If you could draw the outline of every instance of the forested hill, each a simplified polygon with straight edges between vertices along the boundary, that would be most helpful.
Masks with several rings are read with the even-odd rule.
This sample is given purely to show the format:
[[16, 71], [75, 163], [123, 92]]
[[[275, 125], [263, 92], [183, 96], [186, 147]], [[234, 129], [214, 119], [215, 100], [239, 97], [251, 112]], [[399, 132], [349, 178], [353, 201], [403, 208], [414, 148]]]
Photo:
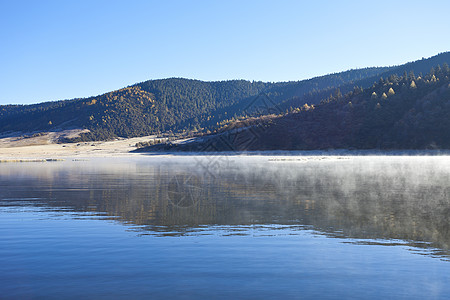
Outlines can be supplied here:
[[49, 102], [32, 105], [12, 105], [0, 106], [0, 133], [11, 132], [25, 132], [48, 131], [72, 128], [85, 128], [92, 131], [75, 140], [103, 140], [119, 137], [130, 137], [147, 135], [155, 133], [171, 131], [176, 132], [197, 130], [201, 128], [214, 129], [223, 121], [234, 116], [238, 117], [247, 114], [241, 106], [263, 92], [267, 92], [279, 103], [294, 96], [303, 95], [309, 92], [322, 89], [333, 89], [343, 84], [349, 84], [363, 78], [384, 72], [387, 68], [367, 68], [358, 70], [352, 70], [297, 82], [270, 83], [239, 80], [208, 82], [179, 78], [146, 81], [119, 90], [94, 97], [64, 101]]
[[268, 116], [243, 120], [230, 123], [215, 134], [197, 139], [192, 142], [178, 145], [158, 145], [148, 148], [147, 151], [160, 150], [205, 151], [279, 150], [347, 149], [450, 149], [450, 69], [447, 63], [443, 67], [433, 68], [428, 74], [420, 76], [409, 74], [402, 76], [393, 75], [385, 79], [381, 79], [370, 88], [362, 89], [358, 88], [346, 94], [328, 98], [318, 105], [306, 105], [288, 114], [281, 116]]
[[276, 106], [279, 113], [284, 113], [306, 103], [316, 104], [331, 94], [347, 93], [356, 87], [369, 87], [382, 76], [387, 77], [390, 73], [399, 75], [406, 70], [429, 69], [448, 60], [449, 53], [444, 53], [433, 57], [397, 67], [359, 69], [313, 78], [308, 80], [276, 83], [239, 80], [208, 82], [178, 78], [145, 81], [116, 91], [93, 97], [28, 105], [0, 105], [0, 135], [13, 132], [26, 133], [76, 128], [89, 129], [90, 133], [85, 134], [76, 140], [103, 140], [119, 137], [129, 137], [140, 136], [163, 132], [204, 131], [215, 129], [225, 122], [245, 116], [251, 116], [254, 112], [248, 109], [249, 105], [259, 95], [263, 94]]
[[252, 82], [241, 80], [209, 83], [195, 80], [173, 78], [146, 82], [94, 97], [65, 101], [51, 102], [33, 105], [9, 105], [0, 107], [0, 132], [15, 131], [29, 132], [43, 130], [47, 131], [70, 128], [85, 128], [92, 131], [83, 138], [96, 140], [109, 139], [119, 136], [124, 137], [140, 136], [163, 131], [189, 129], [180, 127], [181, 122], [222, 107], [232, 104], [240, 99], [250, 97], [268, 88], [273, 84], [258, 82]]

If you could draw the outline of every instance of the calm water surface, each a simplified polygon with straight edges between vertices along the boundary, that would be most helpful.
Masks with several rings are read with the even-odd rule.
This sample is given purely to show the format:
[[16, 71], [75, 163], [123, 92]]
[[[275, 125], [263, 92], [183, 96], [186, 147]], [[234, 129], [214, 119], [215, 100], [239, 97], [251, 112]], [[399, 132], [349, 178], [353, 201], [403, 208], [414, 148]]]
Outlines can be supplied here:
[[237, 157], [202, 156], [150, 157], [35, 163], [0, 163], [0, 299], [159, 299], [164, 298], [243, 299], [326, 299], [361, 298], [448, 299], [450, 290], [450, 157], [317, 157], [310, 159], [300, 156], [283, 157], [271, 156]]

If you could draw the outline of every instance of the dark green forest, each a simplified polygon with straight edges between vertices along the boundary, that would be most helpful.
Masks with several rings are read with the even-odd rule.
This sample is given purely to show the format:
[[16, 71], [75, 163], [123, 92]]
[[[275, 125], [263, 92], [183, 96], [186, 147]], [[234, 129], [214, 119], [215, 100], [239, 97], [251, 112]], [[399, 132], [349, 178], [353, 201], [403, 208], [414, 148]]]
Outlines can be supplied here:
[[404, 72], [403, 76], [391, 75], [386, 78], [381, 78], [369, 88], [357, 88], [345, 94], [337, 93], [326, 98], [316, 105], [305, 104], [281, 116], [266, 116], [230, 122], [210, 136], [194, 142], [182, 145], [170, 144], [156, 145], [148, 150], [216, 151], [271, 150], [357, 149], [450, 149], [450, 68], [446, 62], [441, 66], [432, 67], [427, 75], [417, 75], [413, 72]]
[[74, 128], [89, 129], [91, 133], [87, 133], [71, 141], [107, 140], [119, 137], [131, 137], [170, 132], [176, 133], [214, 130], [225, 121], [252, 113], [246, 108], [260, 93], [267, 93], [273, 100], [281, 104], [288, 99], [303, 97], [309, 93], [336, 88], [344, 84], [350, 84], [363, 78], [384, 72], [388, 68], [368, 68], [327, 75], [307, 80], [295, 82], [270, 83], [239, 80], [212, 82], [175, 78], [147, 81], [95, 97], [42, 103], [31, 105], [0, 105], [0, 134], [13, 133], [30, 133], [44, 131], [55, 131]]
[[305, 107], [297, 112], [276, 119], [261, 138], [259, 147], [295, 149], [318, 149], [341, 148], [372, 149], [450, 149], [450, 70], [447, 63], [442, 67], [434, 68], [427, 75], [417, 76], [412, 73], [401, 76], [392, 75], [385, 79], [381, 79], [369, 89], [356, 89], [342, 96], [334, 96], [324, 100], [321, 104], [309, 109]]
[[[122, 89], [101, 95], [87, 98], [57, 101], [30, 105], [0, 105], [0, 135], [17, 135], [77, 128], [91, 130], [79, 137], [61, 142], [71, 142], [113, 139], [119, 137], [132, 137], [156, 134], [176, 134], [204, 135], [243, 121], [252, 122], [262, 115], [271, 115], [270, 120], [274, 123], [273, 130], [279, 130], [280, 136], [286, 136], [293, 130], [303, 138], [294, 138], [285, 148], [317, 148], [349, 146], [360, 148], [383, 147], [396, 147], [395, 143], [388, 144], [378, 136], [385, 136], [391, 131], [389, 126], [402, 127], [404, 136], [389, 136], [391, 140], [407, 140], [412, 145], [424, 144], [420, 140], [415, 143], [408, 139], [412, 125], [419, 131], [422, 125], [413, 123], [410, 119], [432, 114], [427, 110], [421, 110], [417, 117], [418, 108], [400, 125], [393, 121], [403, 116], [403, 110], [409, 111], [410, 105], [435, 85], [425, 85], [426, 80], [435, 84], [441, 84], [446, 81], [446, 62], [450, 60], [450, 51], [430, 58], [392, 67], [380, 67], [351, 70], [300, 81], [282, 82], [261, 82], [237, 80], [209, 82], [178, 78], [145, 81]], [[368, 113], [367, 94], [377, 93], [379, 117]], [[269, 148], [284, 145], [287, 141], [279, 141], [274, 137], [273, 145], [269, 143], [263, 146]], [[387, 84], [396, 92], [393, 96], [382, 90]], [[417, 86], [414, 90], [404, 89], [412, 79]], [[333, 119], [337, 126], [327, 129], [326, 123]], [[434, 67], [436, 82], [427, 73]], [[436, 111], [430, 118], [442, 117]], [[390, 101], [382, 99], [384, 92]], [[313, 138], [315, 143], [305, 142]], [[370, 103], [376, 101], [370, 96]], [[376, 123], [381, 117], [384, 121]], [[366, 139], [359, 137], [366, 134]], [[355, 139], [350, 142], [350, 135]], [[437, 145], [443, 145], [436, 140]]]

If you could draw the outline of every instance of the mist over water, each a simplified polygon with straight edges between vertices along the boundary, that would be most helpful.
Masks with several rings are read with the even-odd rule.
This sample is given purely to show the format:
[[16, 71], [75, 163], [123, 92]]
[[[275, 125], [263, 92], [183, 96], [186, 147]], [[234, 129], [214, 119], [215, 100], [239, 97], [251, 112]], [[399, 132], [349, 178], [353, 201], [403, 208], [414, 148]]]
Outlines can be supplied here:
[[[310, 157], [292, 156], [157, 156], [129, 159], [98, 159], [44, 163], [0, 164], [0, 241], [5, 255], [11, 255], [14, 245], [27, 246], [31, 227], [35, 240], [42, 236], [48, 245], [37, 243], [44, 253], [51, 243], [75, 244], [79, 237], [64, 241], [64, 235], [73, 231], [104, 242], [101, 248], [108, 253], [115, 253], [112, 248], [125, 246], [112, 241], [125, 238], [120, 234], [103, 236], [95, 234], [109, 228], [125, 228], [127, 243], [144, 251], [149, 245], [141, 245], [142, 241], [151, 241], [153, 250], [164, 245], [164, 251], [155, 255], [166, 262], [154, 265], [153, 272], [162, 272], [160, 268], [168, 268], [170, 257], [163, 255], [173, 250], [166, 243], [173, 244], [188, 256], [178, 254], [174, 260], [201, 260], [202, 255], [216, 254], [216, 269], [210, 271], [220, 278], [227, 265], [254, 247], [245, 257], [250, 260], [263, 257], [269, 249], [280, 255], [271, 262], [261, 262], [267, 269], [252, 271], [254, 276], [273, 272], [273, 264], [289, 257], [298, 262], [298, 255], [324, 251], [321, 261], [325, 262], [337, 255], [342, 262], [328, 262], [327, 270], [320, 271], [326, 279], [331, 269], [344, 267], [356, 263], [348, 257], [343, 257], [342, 251], [364, 252], [370, 246], [370, 252], [383, 265], [384, 253], [393, 259], [399, 250], [408, 255], [406, 263], [401, 257], [391, 268], [407, 269], [421, 267], [422, 258], [437, 262], [437, 286], [422, 291], [434, 291], [439, 299], [445, 289], [439, 282], [445, 279], [439, 271], [449, 270], [450, 237], [450, 158], [446, 156], [387, 156], [343, 157], [321, 156]], [[235, 256], [216, 248], [228, 242], [243, 251]], [[195, 255], [191, 250], [191, 238], [207, 245]], [[329, 278], [328, 287], [332, 286], [336, 296], [346, 296], [337, 288], [339, 280]], [[283, 296], [288, 298], [295, 295], [296, 288], [286, 288], [287, 294], [273, 292], [273, 297]], [[174, 274], [167, 276], [178, 284], [182, 273], [169, 268]], [[244, 281], [250, 279], [241, 271], [231, 275]], [[385, 294], [390, 296], [395, 286], [386, 285]], [[319, 272], [316, 266], [303, 266], [306, 270]], [[366, 291], [368, 297], [377, 297], [380, 293]], [[164, 289], [155, 296], [162, 297], [168, 291]], [[33, 284], [29, 283], [30, 295], [34, 294]], [[190, 286], [194, 290], [199, 283], [195, 280]], [[309, 297], [314, 295], [314, 283], [310, 289]], [[28, 260], [25, 250], [19, 258]], [[362, 280], [365, 271], [353, 279]], [[380, 273], [369, 268], [371, 276]], [[7, 265], [10, 271], [15, 269], [9, 261]], [[250, 291], [240, 286], [243, 295]], [[281, 274], [293, 272], [282, 268]], [[399, 276], [392, 281], [403, 281]], [[6, 290], [12, 296], [14, 289]], [[249, 264], [248, 271], [256, 266]], [[416, 279], [408, 281], [413, 286]], [[405, 286], [404, 296], [409, 295]], [[287, 247], [281, 252], [280, 245]], [[19, 217], [25, 222], [16, 222]], [[90, 251], [99, 251], [95, 246]], [[284, 284], [295, 284], [287, 280]]]

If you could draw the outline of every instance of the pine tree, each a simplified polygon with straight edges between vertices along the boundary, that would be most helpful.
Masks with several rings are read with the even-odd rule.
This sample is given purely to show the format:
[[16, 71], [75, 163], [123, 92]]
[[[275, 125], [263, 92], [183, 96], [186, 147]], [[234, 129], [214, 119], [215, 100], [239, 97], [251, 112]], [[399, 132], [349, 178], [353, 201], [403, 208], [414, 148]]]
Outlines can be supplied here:
[[338, 99], [342, 98], [342, 94], [339, 88], [337, 88], [335, 92], [335, 98]]
[[448, 64], [446, 63], [444, 63], [442, 69], [445, 74], [446, 74], [450, 73], [450, 68]]
[[402, 78], [405, 82], [408, 78], [408, 75], [406, 70], [405, 70]]
[[431, 67], [429, 74], [432, 75], [436, 74], [435, 73], [435, 68], [433, 67]]

